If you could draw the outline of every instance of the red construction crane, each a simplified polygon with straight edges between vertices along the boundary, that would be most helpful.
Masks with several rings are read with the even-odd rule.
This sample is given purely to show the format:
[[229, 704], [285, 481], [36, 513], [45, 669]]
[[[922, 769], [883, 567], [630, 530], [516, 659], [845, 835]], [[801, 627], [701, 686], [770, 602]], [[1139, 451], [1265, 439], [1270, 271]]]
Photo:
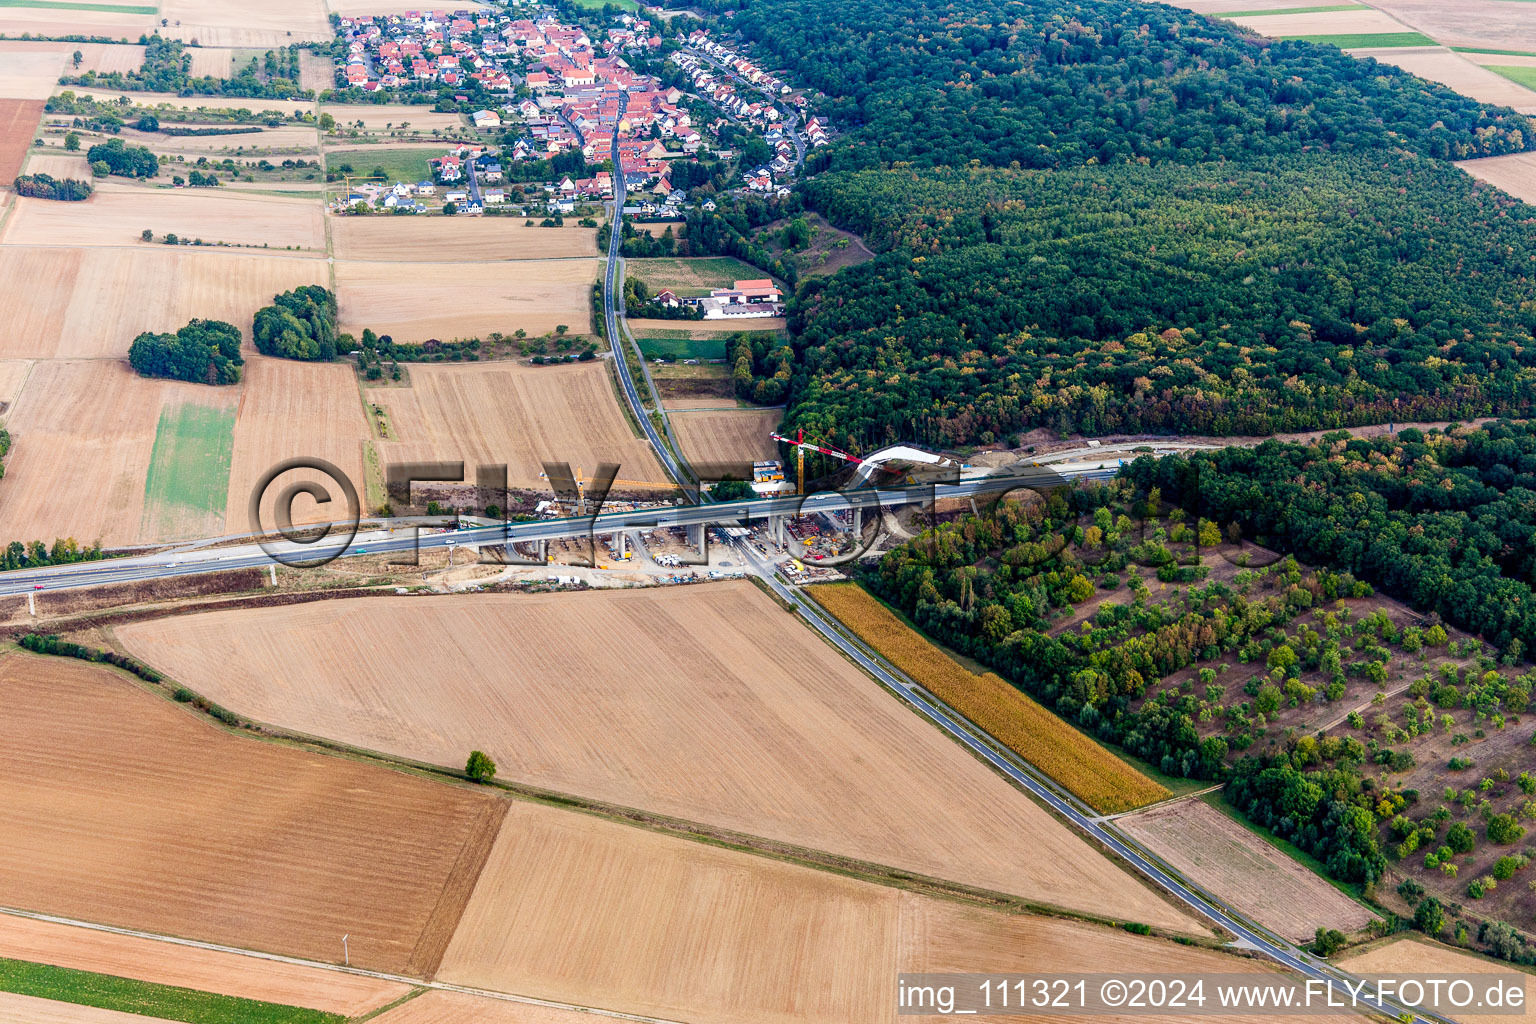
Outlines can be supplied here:
[[806, 440], [803, 428], [799, 428], [795, 437], [791, 438], [775, 433], [771, 433], [771, 439], [793, 446], [797, 452], [797, 494], [804, 494], [804, 451], [808, 449], [861, 466], [863, 460], [838, 449]]

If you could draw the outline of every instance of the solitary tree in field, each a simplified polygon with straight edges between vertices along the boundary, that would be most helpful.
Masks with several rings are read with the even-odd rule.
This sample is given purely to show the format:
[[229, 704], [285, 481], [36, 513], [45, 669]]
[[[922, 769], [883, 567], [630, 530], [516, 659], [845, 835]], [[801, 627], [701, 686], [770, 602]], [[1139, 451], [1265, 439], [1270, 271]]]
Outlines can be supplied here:
[[78, 69], [83, 61], [83, 52], [77, 49], [72, 52], [72, 60], [74, 68]]
[[497, 770], [494, 761], [482, 751], [476, 750], [471, 752], [468, 758], [465, 771], [468, 777], [473, 781], [480, 783], [489, 782], [495, 775]]
[[79, 135], [74, 132], [67, 132], [64, 138], [64, 147], [67, 152], [77, 152], [81, 147], [81, 140]]

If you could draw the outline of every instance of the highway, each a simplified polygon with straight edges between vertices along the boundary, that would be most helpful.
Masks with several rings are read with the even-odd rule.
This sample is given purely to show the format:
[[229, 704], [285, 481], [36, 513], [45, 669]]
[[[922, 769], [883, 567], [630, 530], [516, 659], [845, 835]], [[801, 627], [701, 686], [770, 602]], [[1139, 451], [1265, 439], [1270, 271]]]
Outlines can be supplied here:
[[658, 434], [640, 399], [628, 362], [624, 336], [620, 329], [615, 305], [619, 274], [623, 209], [627, 196], [627, 187], [619, 150], [620, 136], [619, 124], [627, 111], [629, 98], [626, 91], [620, 98], [619, 121], [615, 123], [612, 136], [614, 200], [603, 295], [605, 332], [610, 344], [621, 385], [630, 408], [671, 480], [688, 481], [691, 477]]
[[191, 546], [148, 554], [0, 573], [0, 595], [158, 579], [321, 558], [408, 552], [418, 545], [424, 549], [456, 546], [525, 543], [655, 528], [700, 525], [732, 525], [775, 516], [837, 512], [931, 502], [936, 499], [990, 497], [1022, 486], [1045, 489], [1071, 478], [1108, 478], [1115, 470], [1094, 465], [1081, 469], [1058, 470], [1029, 467], [1023, 475], [994, 472], [953, 483], [920, 484], [905, 487], [818, 493], [700, 505], [658, 506], [592, 515], [506, 523], [469, 529], [416, 533], [414, 526], [368, 530], [348, 540], [343, 534], [311, 544], [282, 541], [263, 546], [253, 541], [231, 543], [223, 547]]

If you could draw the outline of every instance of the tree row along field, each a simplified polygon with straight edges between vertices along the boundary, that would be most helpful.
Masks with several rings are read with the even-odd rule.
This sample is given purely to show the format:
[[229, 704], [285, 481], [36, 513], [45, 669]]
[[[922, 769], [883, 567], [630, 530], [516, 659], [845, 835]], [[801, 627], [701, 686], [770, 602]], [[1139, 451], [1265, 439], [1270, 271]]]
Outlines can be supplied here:
[[1200, 924], [1143, 887], [925, 722], [907, 712], [746, 582], [688, 588], [539, 595], [482, 595], [474, 599], [399, 597], [185, 616], [120, 626], [118, 635], [130, 650], [183, 684], [250, 719], [416, 760], [459, 767], [469, 749], [483, 749], [497, 761], [501, 778], [1091, 913], [1113, 906], [1117, 913], [1171, 930], [1200, 932]]
[[9, 838], [0, 854], [0, 905], [333, 962], [341, 958], [340, 936], [348, 933], [352, 962], [386, 971], [425, 974], [435, 969], [506, 808], [487, 794], [450, 788], [375, 766], [230, 736], [193, 712], [140, 689], [110, 670], [70, 660], [11, 653], [0, 656], [0, 689], [7, 711], [0, 719], [0, 769], [8, 796], [0, 810], [0, 830]]
[[1118, 813], [1168, 798], [1172, 793], [993, 673], [978, 675], [959, 665], [857, 584], [830, 584], [808, 588], [808, 594], [900, 670], [982, 729], [1101, 813]]

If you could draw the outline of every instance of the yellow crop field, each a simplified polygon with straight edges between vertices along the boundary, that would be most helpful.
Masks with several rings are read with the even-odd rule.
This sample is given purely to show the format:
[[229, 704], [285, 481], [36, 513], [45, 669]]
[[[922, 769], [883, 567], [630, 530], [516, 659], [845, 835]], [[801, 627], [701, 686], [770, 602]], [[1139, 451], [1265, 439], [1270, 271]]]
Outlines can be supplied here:
[[1168, 798], [1172, 793], [1112, 754], [995, 674], [977, 675], [960, 666], [856, 584], [832, 584], [808, 588], [807, 593], [896, 666], [1028, 762], [1034, 765], [1102, 813], [1116, 813]]

